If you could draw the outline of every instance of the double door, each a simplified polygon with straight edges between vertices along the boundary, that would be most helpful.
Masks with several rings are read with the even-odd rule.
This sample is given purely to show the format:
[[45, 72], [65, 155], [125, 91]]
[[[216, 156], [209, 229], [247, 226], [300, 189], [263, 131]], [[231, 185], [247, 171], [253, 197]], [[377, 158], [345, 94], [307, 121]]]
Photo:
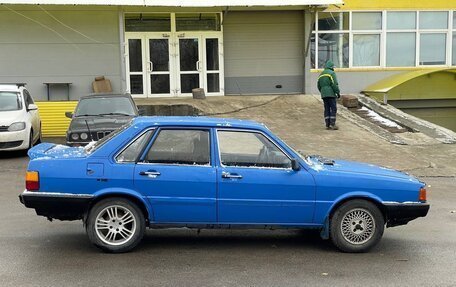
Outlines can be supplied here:
[[193, 88], [203, 88], [207, 95], [223, 95], [223, 66], [221, 33], [127, 33], [126, 38], [127, 45], [126, 49], [127, 55], [127, 88], [134, 97], [182, 96], [190, 96]]

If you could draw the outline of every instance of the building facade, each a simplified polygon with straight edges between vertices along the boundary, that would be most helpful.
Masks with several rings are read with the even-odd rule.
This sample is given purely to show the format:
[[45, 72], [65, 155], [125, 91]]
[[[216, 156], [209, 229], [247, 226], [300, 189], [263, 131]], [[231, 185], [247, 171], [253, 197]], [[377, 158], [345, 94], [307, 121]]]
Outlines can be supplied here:
[[290, 5], [280, 6], [156, 7], [142, 6], [72, 5], [23, 5], [3, 3], [0, 8], [0, 82], [6, 83], [20, 82], [26, 84], [38, 101], [71, 101], [91, 92], [91, 84], [95, 77], [104, 76], [111, 81], [114, 92], [129, 92], [135, 97], [157, 97], [190, 96], [192, 88], [202, 87], [208, 95], [283, 94], [304, 92], [304, 86], [306, 33], [310, 36], [310, 24], [306, 27], [305, 18], [310, 23], [311, 8], [322, 7], [319, 3], [332, 3], [337, 1], [308, 0], [292, 1]]
[[[335, 62], [342, 87], [346, 93], [358, 93], [378, 81], [391, 76], [406, 72], [429, 69], [456, 67], [456, 1], [369, 1], [347, 0], [343, 6], [330, 6], [325, 10], [317, 12], [312, 30], [311, 53], [311, 82], [316, 80], [318, 72], [325, 60], [330, 58]], [[316, 93], [315, 87], [311, 86], [309, 90]]]
[[[384, 79], [409, 72], [429, 70], [438, 83], [451, 87], [455, 85], [454, 76], [440, 71], [453, 71], [456, 66], [456, 2], [443, 0], [425, 1], [395, 0], [295, 0], [271, 1], [249, 0], [242, 1], [172, 0], [157, 2], [149, 0], [85, 0], [81, 1], [59, 0], [0, 0], [0, 83], [26, 83], [30, 91], [46, 110], [44, 103], [53, 103], [50, 109], [60, 121], [61, 109], [67, 109], [82, 96], [92, 92], [92, 83], [96, 77], [103, 76], [111, 81], [114, 92], [129, 92], [136, 98], [182, 97], [191, 95], [191, 88], [202, 87], [208, 95], [299, 94], [318, 94], [315, 82], [325, 61], [331, 59], [336, 65], [336, 70], [343, 93], [358, 93]], [[452, 88], [441, 92], [444, 96], [451, 117], [455, 110]]]

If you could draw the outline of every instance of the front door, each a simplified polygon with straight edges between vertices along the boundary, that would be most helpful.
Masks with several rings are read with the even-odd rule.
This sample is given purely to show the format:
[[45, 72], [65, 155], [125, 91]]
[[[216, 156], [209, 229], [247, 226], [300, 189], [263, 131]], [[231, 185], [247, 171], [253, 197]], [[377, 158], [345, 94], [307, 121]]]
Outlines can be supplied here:
[[313, 177], [304, 169], [297, 171], [291, 170], [291, 160], [282, 150], [263, 134], [258, 132], [225, 130], [218, 130], [217, 134], [220, 157], [220, 166], [217, 171], [218, 183], [218, 216], [220, 224], [251, 224], [280, 225], [307, 224], [312, 222], [315, 202], [315, 195]]

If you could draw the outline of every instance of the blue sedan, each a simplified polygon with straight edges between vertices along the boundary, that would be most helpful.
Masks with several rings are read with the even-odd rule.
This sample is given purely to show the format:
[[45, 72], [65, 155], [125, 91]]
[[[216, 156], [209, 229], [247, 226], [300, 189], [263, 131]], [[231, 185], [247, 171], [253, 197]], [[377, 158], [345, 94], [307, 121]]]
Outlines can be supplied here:
[[26, 207], [35, 209], [37, 214], [51, 219], [68, 220], [83, 220], [90, 241], [102, 250], [109, 252], [127, 252], [139, 244], [147, 228], [179, 227], [202, 228], [298, 228], [319, 230], [323, 239], [330, 239], [343, 252], [365, 252], [377, 244], [383, 235], [384, 228], [406, 224], [411, 220], [427, 215], [429, 208], [426, 198], [425, 184], [412, 176], [390, 169], [367, 164], [302, 155], [288, 146], [263, 125], [252, 121], [195, 117], [139, 117], [97, 142], [84, 147], [69, 147], [45, 142], [29, 150], [30, 161], [26, 174], [26, 190], [18, 197]]

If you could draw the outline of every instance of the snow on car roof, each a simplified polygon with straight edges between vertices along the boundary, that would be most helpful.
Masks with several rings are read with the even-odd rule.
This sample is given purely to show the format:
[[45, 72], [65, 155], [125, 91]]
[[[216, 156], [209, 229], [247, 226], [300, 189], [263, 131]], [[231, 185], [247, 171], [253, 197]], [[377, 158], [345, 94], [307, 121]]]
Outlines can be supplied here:
[[175, 125], [192, 126], [219, 127], [251, 128], [259, 129], [263, 129], [265, 126], [262, 124], [254, 121], [226, 118], [197, 117], [195, 116], [145, 116], [143, 117], [138, 117], [133, 120], [133, 124], [142, 125], [164, 125], [171, 126]]
[[19, 92], [20, 90], [20, 86], [13, 84], [0, 84], [0, 91], [15, 92]]

